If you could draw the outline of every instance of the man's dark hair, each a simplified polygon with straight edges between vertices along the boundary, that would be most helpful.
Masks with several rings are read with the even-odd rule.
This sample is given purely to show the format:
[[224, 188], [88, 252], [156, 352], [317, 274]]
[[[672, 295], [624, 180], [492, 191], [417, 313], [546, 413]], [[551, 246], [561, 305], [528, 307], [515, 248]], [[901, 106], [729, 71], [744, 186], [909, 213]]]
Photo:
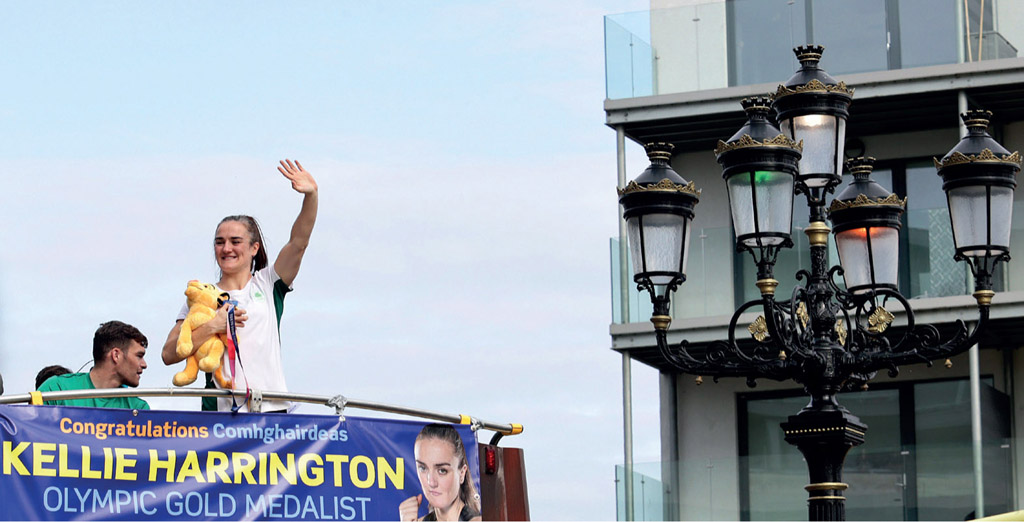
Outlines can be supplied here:
[[71, 373], [71, 370], [61, 365], [53, 365], [42, 368], [37, 374], [35, 381], [35, 388], [37, 389], [50, 377], [62, 375]]
[[93, 348], [93, 352], [94, 362], [97, 364], [101, 363], [108, 353], [115, 347], [126, 349], [131, 341], [135, 341], [144, 347], [148, 347], [148, 339], [135, 327], [119, 321], [110, 321], [100, 325], [94, 335]]

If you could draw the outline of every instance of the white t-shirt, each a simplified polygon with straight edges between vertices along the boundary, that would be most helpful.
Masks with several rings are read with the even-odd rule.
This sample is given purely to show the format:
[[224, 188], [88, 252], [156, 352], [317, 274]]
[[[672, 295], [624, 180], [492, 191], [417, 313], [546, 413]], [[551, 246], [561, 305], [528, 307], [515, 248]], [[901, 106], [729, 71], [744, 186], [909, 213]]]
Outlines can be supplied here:
[[[241, 390], [241, 396], [235, 400], [243, 404], [241, 411], [248, 411], [248, 404], [244, 404], [245, 389], [286, 392], [287, 388], [283, 370], [279, 328], [282, 315], [284, 295], [293, 289], [284, 283], [271, 265], [265, 268], [256, 272], [243, 289], [228, 292], [232, 300], [238, 301], [237, 307], [245, 310], [247, 317], [244, 327], [236, 329], [238, 348], [235, 361], [234, 390]], [[291, 402], [263, 400], [261, 411], [291, 410], [293, 406]], [[222, 375], [229, 380], [232, 375], [232, 365], [229, 359], [229, 352], [226, 348], [222, 361]], [[218, 398], [218, 411], [230, 411], [233, 401], [229, 398]], [[187, 302], [179, 313], [178, 320], [184, 320], [188, 312]], [[215, 382], [218, 388], [222, 387]]]

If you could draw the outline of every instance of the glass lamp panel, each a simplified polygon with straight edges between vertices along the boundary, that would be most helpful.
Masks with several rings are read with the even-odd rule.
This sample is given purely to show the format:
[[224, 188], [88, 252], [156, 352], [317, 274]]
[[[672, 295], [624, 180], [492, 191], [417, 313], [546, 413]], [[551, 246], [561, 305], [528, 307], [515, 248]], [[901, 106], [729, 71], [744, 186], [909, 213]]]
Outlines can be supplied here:
[[843, 171], [844, 165], [845, 152], [846, 120], [842, 118], [834, 118], [838, 126], [836, 146], [835, 159], [835, 169], [833, 172], [841, 176]]
[[[839, 151], [836, 150], [836, 132], [841, 133], [845, 138], [845, 120], [829, 115], [808, 114], [781, 121], [780, 125], [784, 133], [790, 138], [796, 141], [803, 140], [803, 154], [799, 164], [800, 175], [819, 174], [827, 174], [834, 175], [841, 172], [843, 145], [843, 139], [839, 140]], [[825, 185], [827, 181], [823, 179], [816, 179], [812, 178], [805, 181], [809, 186], [816, 187]], [[839, 123], [837, 130], [837, 119]]]
[[[685, 276], [687, 269], [687, 264], [689, 251], [689, 247], [692, 228], [690, 219], [684, 218], [684, 223], [685, 229], [682, 246], [681, 273]], [[655, 282], [655, 294], [660, 297], [664, 297], [668, 292], [668, 288], [667, 284], [671, 282], [669, 278], [663, 277], [651, 277], [652, 281]]]
[[[852, 288], [864, 285], [881, 284], [897, 285], [899, 265], [898, 261], [899, 239], [897, 229], [878, 226], [877, 228], [860, 228], [849, 230], [836, 234], [836, 242], [847, 287]], [[869, 245], [867, 240], [869, 232], [871, 237], [869, 257]], [[854, 293], [864, 293], [869, 289], [860, 289]], [[872, 258], [874, 267], [874, 281], [872, 281]]]
[[[790, 234], [792, 225], [793, 197], [794, 177], [786, 173], [771, 171], [757, 171], [752, 173], [742, 173], [730, 177], [727, 182], [729, 192], [734, 228], [737, 237], [749, 234], [770, 232]], [[760, 244], [773, 245], [783, 242], [783, 237], [765, 237]], [[751, 238], [743, 242], [750, 246], [757, 246], [757, 239]]]
[[896, 228], [882, 227], [870, 228], [871, 246], [874, 261], [873, 265], [876, 283], [896, 286], [898, 281], [899, 263], [899, 232]]
[[734, 231], [737, 237], [747, 234], [754, 233], [754, 220], [753, 191], [749, 173], [742, 173], [727, 178], [727, 184]]
[[991, 244], [997, 246], [1001, 246], [1008, 249], [1009, 247], [1013, 205], [1013, 190], [1008, 187], [994, 187], [991, 188], [991, 214], [993, 218], [991, 225]]
[[[1013, 191], [1008, 187], [991, 187], [991, 214], [987, 206], [989, 202], [987, 186], [971, 186], [950, 189], [948, 199], [951, 220], [957, 248], [990, 244], [1008, 249], [1013, 201]], [[976, 249], [963, 252], [968, 256], [980, 256], [988, 253], [988, 249]], [[994, 218], [989, 224], [989, 214]], [[991, 238], [988, 234], [991, 225]]]
[[687, 266], [689, 250], [692, 228], [691, 223], [691, 219], [688, 218], [684, 218], [685, 234], [683, 239], [682, 252], [682, 273], [685, 275], [687, 271]]
[[777, 232], [787, 234], [791, 234], [793, 203], [794, 194], [793, 190], [794, 180], [793, 176], [782, 172], [758, 171], [755, 175], [755, 193], [757, 201], [759, 227], [763, 231]]
[[[635, 276], [647, 272], [665, 272], [678, 273], [684, 242], [689, 236], [688, 219], [680, 215], [659, 213], [634, 217], [627, 220], [628, 235]], [[651, 282], [656, 285], [667, 285], [673, 280], [672, 276], [660, 275], [651, 277]], [[643, 252], [641, 248], [641, 231], [643, 242]]]
[[848, 288], [871, 283], [868, 251], [866, 239], [866, 229], [860, 228], [837, 233], [835, 237], [837, 248], [839, 252], [841, 266], [843, 267], [845, 281]]

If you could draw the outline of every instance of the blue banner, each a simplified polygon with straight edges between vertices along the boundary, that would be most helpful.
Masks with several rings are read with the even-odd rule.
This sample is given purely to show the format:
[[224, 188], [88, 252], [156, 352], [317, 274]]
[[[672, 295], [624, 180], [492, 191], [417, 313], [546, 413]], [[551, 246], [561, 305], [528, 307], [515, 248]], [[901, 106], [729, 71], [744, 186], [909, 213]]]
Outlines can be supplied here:
[[[0, 405], [0, 519], [5, 520], [398, 520], [400, 503], [421, 494], [419, 517], [427, 513], [430, 495], [444, 496], [437, 485], [421, 488], [413, 445], [425, 422], [316, 415], [125, 410], [54, 406]], [[469, 479], [479, 492], [479, 461], [475, 435], [468, 425], [453, 425], [464, 444]]]

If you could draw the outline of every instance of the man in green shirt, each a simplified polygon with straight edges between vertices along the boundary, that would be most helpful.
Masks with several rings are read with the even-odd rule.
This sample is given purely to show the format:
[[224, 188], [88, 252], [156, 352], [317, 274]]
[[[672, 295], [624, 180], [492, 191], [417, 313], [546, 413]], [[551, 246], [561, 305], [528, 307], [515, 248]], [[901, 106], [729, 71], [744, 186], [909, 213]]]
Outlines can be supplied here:
[[[41, 392], [69, 390], [82, 390], [127, 387], [138, 387], [141, 375], [147, 366], [144, 359], [148, 342], [146, 337], [135, 327], [119, 321], [111, 321], [101, 325], [94, 335], [93, 348], [94, 366], [89, 372], [68, 374], [51, 377], [37, 389]], [[149, 409], [148, 403], [137, 397], [97, 398], [57, 400], [47, 400], [44, 404], [109, 408]]]

